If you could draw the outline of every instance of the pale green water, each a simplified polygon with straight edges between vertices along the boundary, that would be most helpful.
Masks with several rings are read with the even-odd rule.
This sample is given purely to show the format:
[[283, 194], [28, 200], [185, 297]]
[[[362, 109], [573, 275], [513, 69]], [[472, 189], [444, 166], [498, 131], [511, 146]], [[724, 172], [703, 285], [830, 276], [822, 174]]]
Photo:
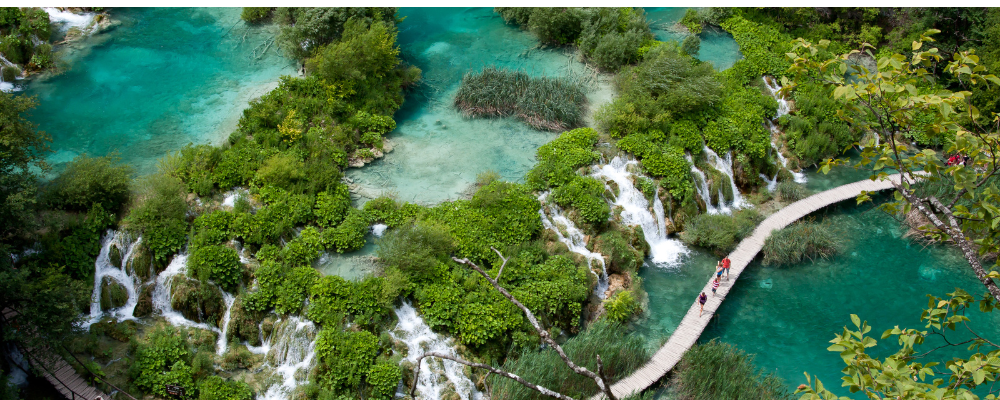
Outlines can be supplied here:
[[[724, 70], [729, 68], [737, 61], [742, 58], [738, 45], [730, 34], [713, 28], [704, 30], [699, 36], [701, 40], [700, 50], [696, 58], [712, 63], [716, 70]], [[688, 8], [678, 7], [645, 8], [652, 30], [657, 40], [682, 42], [686, 35], [671, 28], [682, 19]]]
[[590, 76], [586, 67], [567, 51], [531, 49], [539, 43], [531, 34], [506, 24], [491, 8], [400, 8], [399, 15], [406, 18], [399, 26], [398, 40], [404, 60], [422, 69], [425, 85], [407, 97], [403, 107], [396, 115], [398, 126], [388, 137], [396, 147], [385, 158], [363, 168], [349, 171], [348, 175], [370, 193], [395, 192], [400, 200], [422, 203], [435, 203], [459, 197], [481, 171], [496, 170], [508, 181], [520, 181], [535, 162], [534, 155], [537, 148], [556, 137], [556, 133], [538, 131], [512, 118], [494, 119], [466, 119], [451, 104], [464, 74], [491, 65], [524, 70], [535, 76]]
[[[701, 339], [705, 341], [715, 338], [734, 344], [750, 353], [755, 353], [758, 366], [781, 376], [791, 389], [805, 381], [803, 371], [818, 376], [829, 387], [839, 387], [840, 370], [844, 366], [839, 354], [825, 351], [834, 334], [850, 323], [850, 314], [854, 312], [873, 326], [872, 333], [877, 339], [884, 330], [894, 326], [924, 328], [919, 320], [920, 312], [927, 304], [926, 294], [944, 295], [959, 287], [977, 294], [984, 290], [961, 255], [953, 249], [935, 246], [925, 248], [901, 236], [905, 231], [895, 219], [877, 210], [870, 204], [857, 207], [849, 201], [818, 213], [819, 218], [830, 218], [847, 245], [843, 253], [830, 259], [782, 267], [767, 267], [755, 262], [747, 268]], [[650, 297], [651, 317], [640, 323], [639, 333], [648, 337], [651, 346], [656, 346], [672, 332], [712, 272], [716, 259], [699, 252], [688, 263], [675, 270], [644, 268], [640, 273]], [[982, 329], [982, 333], [995, 337], [1000, 331], [1000, 316], [974, 313], [974, 325]], [[886, 347], [872, 354], [886, 357], [894, 342], [882, 342]]]
[[219, 143], [231, 133], [248, 101], [274, 88], [279, 75], [296, 73], [294, 63], [281, 56], [274, 44], [263, 50], [275, 34], [267, 28], [249, 28], [239, 20], [240, 8], [136, 8], [111, 10], [112, 17], [123, 22], [117, 29], [90, 38], [63, 50], [68, 69], [65, 73], [48, 79], [36, 79], [27, 84], [25, 94], [38, 96], [39, 106], [34, 110], [32, 120], [53, 137], [53, 153], [48, 160], [54, 164], [70, 161], [79, 154], [102, 155], [118, 150], [124, 161], [134, 165], [140, 174], [154, 171], [156, 160], [188, 143]]

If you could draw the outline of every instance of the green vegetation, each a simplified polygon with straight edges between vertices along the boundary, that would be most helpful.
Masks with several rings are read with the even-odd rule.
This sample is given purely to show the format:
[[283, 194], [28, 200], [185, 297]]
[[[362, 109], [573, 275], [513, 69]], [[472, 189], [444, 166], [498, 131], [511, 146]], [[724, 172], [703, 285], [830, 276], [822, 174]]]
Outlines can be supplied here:
[[615, 71], [625, 65], [632, 64], [640, 60], [640, 49], [654, 40], [644, 13], [641, 9], [624, 7], [616, 8], [546, 8], [496, 7], [495, 11], [501, 15], [507, 23], [516, 24], [532, 32], [544, 43], [554, 45], [577, 45], [589, 63], [605, 71]]
[[641, 312], [641, 306], [637, 301], [634, 294], [630, 291], [621, 291], [616, 293], [605, 301], [603, 305], [605, 310], [604, 318], [614, 323], [624, 323], [628, 321], [637, 314]]
[[586, 97], [582, 85], [567, 78], [533, 78], [523, 71], [514, 71], [490, 66], [477, 73], [466, 73], [455, 99], [455, 106], [467, 116], [474, 117], [491, 117], [516, 116], [533, 127], [553, 131], [561, 131], [578, 126], [582, 120]]
[[[645, 348], [645, 343], [636, 335], [621, 335], [622, 326], [605, 322], [596, 322], [561, 346], [569, 357], [592, 371], [596, 371], [596, 356], [601, 355], [607, 377], [613, 381], [618, 380], [644, 364], [651, 356]], [[569, 369], [552, 349], [541, 350], [525, 349], [517, 359], [511, 358], [504, 364], [504, 370], [520, 376], [528, 381], [575, 398], [585, 398], [598, 392], [598, 388], [594, 381], [575, 373]], [[493, 399], [538, 399], [547, 398], [508, 379], [491, 376]]]
[[685, 223], [685, 230], [680, 235], [681, 240], [690, 245], [695, 245], [707, 248], [717, 255], [724, 256], [734, 250], [741, 240], [751, 234], [753, 230], [765, 218], [755, 208], [735, 210], [732, 215], [714, 214], [700, 214], [692, 218]]
[[0, 54], [12, 66], [0, 61], [5, 72], [2, 81], [13, 81], [13, 76], [18, 75], [23, 71], [36, 71], [51, 67], [53, 63], [52, 54], [52, 45], [48, 43], [52, 32], [48, 14], [41, 7], [0, 7]]
[[259, 23], [264, 21], [271, 17], [274, 10], [274, 7], [243, 7], [241, 13], [241, 19], [249, 23]]
[[774, 400], [789, 400], [793, 398], [786, 388], [785, 382], [773, 373], [766, 374], [754, 365], [752, 356], [730, 344], [713, 340], [706, 343], [696, 345], [685, 353], [675, 370], [670, 382], [677, 391], [677, 398], [688, 400], [705, 400], [729, 398], [733, 399]]
[[[274, 20], [283, 26], [276, 41], [291, 58], [300, 60], [315, 55], [316, 51], [327, 45], [342, 40], [348, 21], [355, 20], [366, 25], [380, 22], [389, 25], [395, 25], [396, 8], [354, 7], [279, 7], [273, 10]], [[243, 15], [253, 18], [266, 13], [260, 8], [244, 9]]]
[[825, 258], [836, 254], [843, 245], [831, 224], [800, 221], [772, 233], [766, 240], [762, 251], [764, 256], [763, 263], [767, 265], [783, 265], [800, 263], [808, 259]]
[[121, 164], [117, 154], [103, 157], [90, 157], [83, 155], [76, 158], [66, 166], [65, 170], [50, 182], [43, 195], [47, 200], [48, 206], [52, 208], [73, 211], [87, 211], [93, 206], [98, 205], [104, 209], [117, 215], [129, 201], [132, 170], [130, 166]]

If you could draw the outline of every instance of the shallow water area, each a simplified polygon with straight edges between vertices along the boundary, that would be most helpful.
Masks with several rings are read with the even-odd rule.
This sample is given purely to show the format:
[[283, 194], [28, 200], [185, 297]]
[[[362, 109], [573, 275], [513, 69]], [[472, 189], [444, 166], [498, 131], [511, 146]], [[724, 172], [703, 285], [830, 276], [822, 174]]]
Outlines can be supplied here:
[[[699, 35], [701, 46], [696, 58], [700, 60], [709, 62], [719, 71], [727, 69], [743, 57], [737, 44], [730, 33], [711, 27], [707, 27]], [[675, 29], [675, 25], [683, 18], [688, 8], [678, 7], [653, 7], [645, 9], [651, 29], [656, 39], [662, 41], [675, 41], [680, 44], [689, 33]]]
[[39, 105], [32, 113], [32, 121], [51, 136], [53, 153], [47, 159], [57, 167], [83, 153], [98, 156], [116, 151], [141, 174], [152, 172], [158, 159], [190, 142], [219, 144], [233, 131], [247, 102], [275, 87], [279, 76], [296, 72], [294, 63], [283, 57], [273, 43], [274, 27], [249, 27], [239, 19], [240, 8], [127, 8], [112, 10], [111, 18], [122, 22], [116, 28], [59, 48], [63, 73], [53, 76], [41, 76], [26, 82], [23, 94], [37, 96]]
[[[395, 116], [398, 126], [388, 137], [395, 148], [383, 158], [361, 169], [351, 169], [346, 173], [371, 196], [394, 192], [399, 200], [427, 204], [460, 198], [479, 173], [489, 170], [498, 171], [505, 180], [520, 181], [535, 163], [534, 155], [538, 147], [556, 137], [557, 133], [538, 131], [513, 118], [467, 119], [453, 107], [453, 100], [464, 74], [490, 65], [523, 70], [532, 76], [571, 77], [593, 81], [591, 70], [577, 60], [574, 53], [561, 49], [537, 49], [538, 41], [529, 33], [507, 24], [490, 8], [404, 8], [400, 9], [399, 16], [407, 18], [399, 25], [398, 41], [403, 60], [422, 69], [424, 83], [416, 90], [408, 94], [402, 109]], [[591, 104], [598, 97], [606, 97], [595, 82], [591, 87]]]
[[[803, 371], [815, 375], [840, 395], [849, 395], [848, 391], [839, 389], [843, 361], [837, 353], [827, 351], [828, 342], [850, 322], [851, 313], [872, 324], [871, 334], [878, 340], [882, 331], [896, 326], [924, 329], [919, 317], [927, 302], [926, 294], [943, 296], [959, 287], [977, 294], [983, 289], [960, 254], [954, 249], [936, 246], [925, 247], [901, 236], [906, 232], [895, 219], [868, 204], [857, 207], [846, 201], [836, 208], [820, 213], [817, 219], [829, 221], [846, 244], [843, 252], [827, 260], [816, 260], [788, 266], [763, 266], [759, 258], [747, 268], [700, 340], [704, 342], [714, 338], [734, 344], [749, 353], [756, 354], [756, 364], [766, 372], [774, 372], [784, 380], [791, 391], [805, 380]], [[639, 333], [661, 340], [669, 337], [656, 334], [672, 332], [711, 274], [717, 258], [702, 254], [690, 256], [690, 261], [676, 271], [646, 268], [639, 273], [650, 298], [650, 318], [641, 322]], [[989, 336], [1000, 334], [1000, 316], [971, 312], [974, 328]], [[893, 339], [886, 339], [870, 354], [884, 358], [896, 347]], [[926, 350], [937, 344], [929, 339]]]

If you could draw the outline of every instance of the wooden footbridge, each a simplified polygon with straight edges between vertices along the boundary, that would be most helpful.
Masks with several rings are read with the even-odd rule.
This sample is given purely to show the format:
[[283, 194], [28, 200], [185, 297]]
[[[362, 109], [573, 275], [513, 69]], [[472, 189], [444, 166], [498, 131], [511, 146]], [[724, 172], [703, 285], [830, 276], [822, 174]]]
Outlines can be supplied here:
[[[765, 241], [774, 230], [780, 230], [795, 221], [817, 210], [838, 202], [854, 198], [863, 192], [874, 192], [894, 188], [890, 181], [899, 183], [901, 178], [900, 174], [893, 174], [881, 180], [864, 180], [840, 186], [811, 196], [786, 206], [764, 220], [749, 237], [745, 238], [730, 255], [731, 264], [730, 279], [723, 281], [715, 296], [711, 295], [711, 278], [702, 291], [710, 296], [704, 307], [704, 314], [699, 316], [699, 304], [693, 299], [692, 305], [668, 341], [654, 355], [648, 363], [631, 375], [613, 384], [612, 389], [615, 396], [620, 399], [640, 392], [658, 381], [679, 362], [685, 352], [694, 345], [742, 272], [764, 246]], [[590, 400], [600, 400], [605, 398], [604, 393], [593, 396]]]
[[[78, 374], [74, 368], [63, 358], [44, 348], [36, 348], [32, 349], [21, 347], [25, 357], [33, 367], [67, 399], [72, 400], [110, 400], [111, 397], [94, 387]], [[18, 313], [10, 309], [3, 309], [3, 316], [6, 321], [11, 321], [15, 319]]]

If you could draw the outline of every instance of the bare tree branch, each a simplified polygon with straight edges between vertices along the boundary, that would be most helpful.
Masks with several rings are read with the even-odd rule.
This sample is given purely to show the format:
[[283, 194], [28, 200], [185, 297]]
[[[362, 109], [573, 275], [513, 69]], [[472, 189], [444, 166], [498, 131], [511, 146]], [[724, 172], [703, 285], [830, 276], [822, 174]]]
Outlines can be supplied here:
[[495, 247], [491, 246], [491, 249], [498, 254], [498, 255], [503, 261], [503, 262], [499, 270], [495, 279], [498, 283], [499, 281], [500, 275], [501, 275], [505, 266], [508, 261], [508, 259], [503, 256], [500, 251], [495, 248]]
[[466, 361], [449, 355], [435, 352], [428, 352], [420, 356], [417, 360], [415, 370], [414, 381], [410, 393], [411, 397], [415, 398], [416, 384], [420, 366], [422, 361], [425, 357], [435, 357], [449, 360], [475, 368], [485, 369], [492, 373], [514, 380], [521, 384], [542, 394], [551, 397], [562, 400], [577, 400], [573, 398], [535, 384], [528, 382], [519, 376], [493, 367], [485, 364]]

